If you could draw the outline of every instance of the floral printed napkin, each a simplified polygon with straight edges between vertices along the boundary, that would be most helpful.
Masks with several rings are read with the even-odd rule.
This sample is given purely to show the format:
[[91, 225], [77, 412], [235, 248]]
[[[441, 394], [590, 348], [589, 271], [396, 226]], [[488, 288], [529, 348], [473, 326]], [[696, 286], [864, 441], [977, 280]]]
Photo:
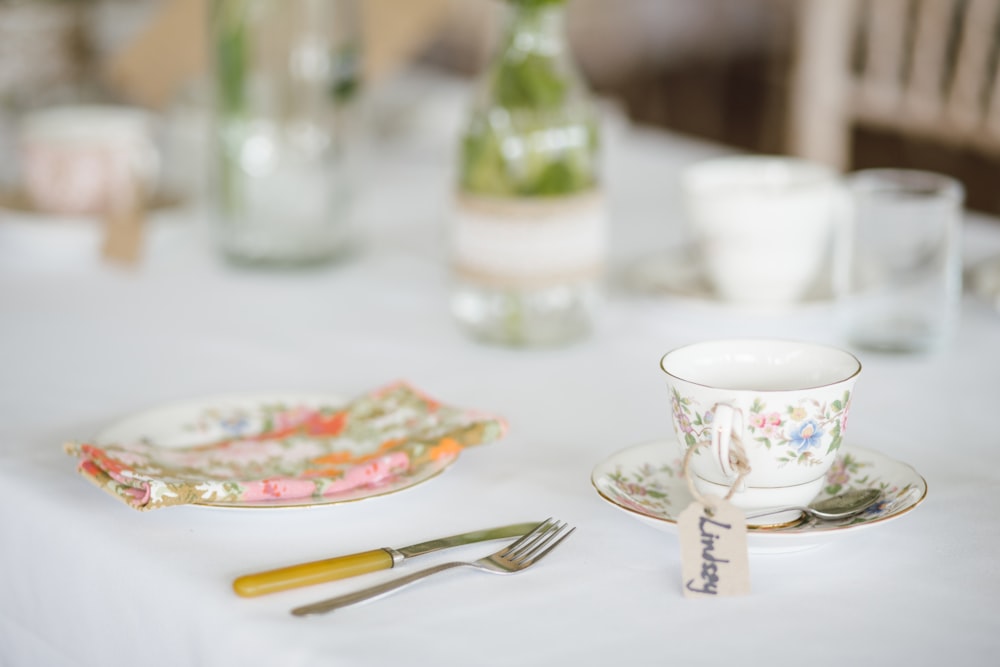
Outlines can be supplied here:
[[454, 459], [463, 448], [499, 439], [507, 429], [504, 420], [439, 403], [405, 383], [395, 383], [339, 406], [261, 405], [247, 422], [258, 426], [229, 438], [191, 447], [161, 447], [147, 440], [109, 444], [69, 442], [64, 451], [79, 459], [78, 472], [135, 509], [144, 510], [183, 504], [233, 504], [297, 500], [322, 500], [365, 487], [375, 489], [421, 469]]

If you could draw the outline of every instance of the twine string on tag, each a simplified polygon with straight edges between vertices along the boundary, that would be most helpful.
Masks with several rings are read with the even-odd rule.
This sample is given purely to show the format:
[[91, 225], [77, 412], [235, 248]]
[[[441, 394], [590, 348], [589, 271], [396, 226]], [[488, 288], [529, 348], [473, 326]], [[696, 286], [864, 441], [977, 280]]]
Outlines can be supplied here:
[[[690, 459], [696, 449], [709, 443], [703, 442], [687, 447], [682, 465], [682, 475], [693, 498], [704, 507], [708, 516], [713, 516], [715, 504], [710, 498], [701, 494], [696, 487], [689, 469]], [[737, 438], [733, 436], [738, 448], [735, 464], [738, 475], [722, 500], [729, 501], [751, 470], [742, 453], [741, 444]]]

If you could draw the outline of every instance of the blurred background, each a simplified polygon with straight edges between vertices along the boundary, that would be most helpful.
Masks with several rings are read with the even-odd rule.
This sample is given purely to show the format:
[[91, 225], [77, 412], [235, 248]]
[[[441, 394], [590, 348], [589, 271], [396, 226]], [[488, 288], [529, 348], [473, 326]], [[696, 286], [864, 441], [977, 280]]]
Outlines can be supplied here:
[[[881, 67], [902, 80], [919, 78], [920, 56], [907, 55], [906, 48], [919, 49], [923, 40], [942, 56], [924, 88], [942, 97], [965, 84], [964, 96], [979, 102], [992, 100], [997, 48], [996, 2], [971, 0], [625, 0], [569, 0], [569, 30], [575, 57], [592, 88], [606, 99], [615, 100], [633, 122], [663, 127], [758, 153], [801, 154], [834, 164], [844, 170], [878, 166], [913, 167], [951, 174], [967, 185], [969, 208], [1000, 214], [997, 144], [979, 129], [952, 132], [935, 120], [896, 127], [886, 120], [900, 116], [887, 105], [883, 114], [848, 114], [850, 89], [842, 63], [857, 72], [863, 60], [877, 57], [873, 47], [898, 44], [901, 53]], [[12, 155], [16, 119], [27, 110], [69, 102], [126, 102], [169, 112], [196, 95], [200, 63], [204, 60], [203, 28], [198, 21], [207, 0], [0, 0], [0, 154]], [[414, 63], [469, 78], [479, 71], [488, 56], [499, 13], [497, 0], [361, 0], [364, 7], [365, 73], [371, 85], [402, 75]], [[964, 84], [951, 81], [964, 57], [963, 29], [986, 18], [988, 28], [973, 49], [986, 83]], [[987, 126], [993, 127], [993, 106], [985, 105]], [[921, 15], [931, 5], [937, 11]]]

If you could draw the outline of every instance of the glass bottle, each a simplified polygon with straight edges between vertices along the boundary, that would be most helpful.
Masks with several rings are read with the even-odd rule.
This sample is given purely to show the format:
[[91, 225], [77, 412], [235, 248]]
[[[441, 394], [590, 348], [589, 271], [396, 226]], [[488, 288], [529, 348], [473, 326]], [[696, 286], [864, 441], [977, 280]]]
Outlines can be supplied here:
[[217, 243], [227, 257], [240, 263], [289, 265], [320, 262], [336, 256], [349, 241], [349, 218], [352, 190], [352, 156], [357, 136], [355, 100], [359, 79], [358, 12], [354, 0], [211, 0], [209, 23], [213, 58], [214, 117], [212, 163], [212, 217]]
[[507, 0], [507, 15], [498, 50], [483, 75], [462, 137], [452, 239], [455, 282], [451, 308], [458, 322], [474, 337], [487, 342], [521, 346], [561, 344], [582, 338], [590, 332], [597, 309], [605, 256], [606, 226], [598, 175], [598, 121], [584, 84], [573, 64], [566, 37], [564, 0]]

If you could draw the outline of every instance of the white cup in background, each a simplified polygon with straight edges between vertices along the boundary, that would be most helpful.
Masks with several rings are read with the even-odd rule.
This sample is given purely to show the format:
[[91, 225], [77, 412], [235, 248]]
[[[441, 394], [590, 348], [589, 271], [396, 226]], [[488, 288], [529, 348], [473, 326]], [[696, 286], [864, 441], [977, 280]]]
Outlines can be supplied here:
[[748, 155], [708, 159], [687, 168], [682, 176], [681, 187], [689, 226], [698, 246], [704, 275], [722, 300], [756, 306], [785, 306], [801, 300], [815, 287], [828, 260], [835, 216], [838, 177], [833, 169], [804, 160], [790, 157]]
[[43, 212], [67, 215], [100, 215], [112, 210], [121, 201], [135, 197], [137, 189], [148, 196], [155, 190], [159, 173], [159, 160], [153, 116], [144, 110], [121, 106], [60, 106], [32, 112], [24, 117], [19, 132], [21, 178], [24, 191], [34, 208]]

